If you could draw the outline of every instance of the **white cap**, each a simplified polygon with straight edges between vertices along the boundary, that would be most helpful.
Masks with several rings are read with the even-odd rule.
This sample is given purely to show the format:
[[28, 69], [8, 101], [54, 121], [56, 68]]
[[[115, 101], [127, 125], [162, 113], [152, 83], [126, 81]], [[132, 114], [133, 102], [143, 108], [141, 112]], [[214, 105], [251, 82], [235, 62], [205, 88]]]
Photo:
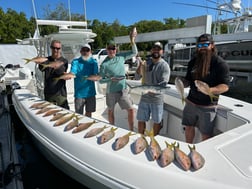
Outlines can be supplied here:
[[90, 49], [91, 51], [91, 46], [89, 44], [85, 44], [81, 46], [81, 48], [85, 48], [83, 47]]

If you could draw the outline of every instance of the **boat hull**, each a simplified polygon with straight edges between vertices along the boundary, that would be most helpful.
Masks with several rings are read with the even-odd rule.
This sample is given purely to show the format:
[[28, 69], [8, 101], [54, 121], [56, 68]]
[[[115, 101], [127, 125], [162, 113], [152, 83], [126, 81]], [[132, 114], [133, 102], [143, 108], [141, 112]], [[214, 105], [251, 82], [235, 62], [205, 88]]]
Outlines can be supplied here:
[[[247, 189], [252, 187], [252, 179], [249, 172], [245, 177], [235, 166], [232, 161], [233, 157], [230, 159], [225, 157], [226, 154], [233, 141], [238, 141], [246, 135], [252, 136], [251, 125], [244, 123], [244, 126], [235, 131], [233, 130], [224, 134], [214, 137], [205, 142], [197, 143], [197, 148], [206, 160], [205, 166], [197, 171], [193, 170], [185, 171], [175, 162], [166, 167], [161, 167], [158, 162], [151, 159], [147, 150], [139, 154], [135, 154], [133, 150], [135, 141], [140, 135], [136, 133], [130, 137], [128, 144], [123, 148], [119, 150], [114, 150], [114, 143], [118, 137], [128, 134], [128, 130], [97, 120], [97, 123], [87, 130], [74, 134], [70, 131], [64, 132], [65, 124], [55, 127], [54, 122], [50, 122], [51, 117], [46, 117], [36, 114], [36, 110], [29, 108], [33, 103], [44, 101], [35, 95], [31, 94], [29, 90], [23, 89], [16, 89], [13, 93], [12, 98], [15, 109], [20, 118], [35, 140], [37, 145], [46, 158], [61, 170], [74, 179], [86, 186], [93, 188], [164, 188], [168, 186], [174, 188], [183, 189], [187, 187], [198, 189], [205, 188], [216, 188], [227, 189], [242, 188]], [[117, 128], [114, 137], [103, 145], [97, 141], [101, 134], [96, 137], [84, 138], [84, 135], [93, 127], [102, 127], [108, 125], [107, 131], [113, 128]], [[161, 149], [166, 148], [165, 142], [172, 143], [177, 139], [157, 135], [155, 138], [160, 145]], [[172, 86], [171, 91], [171, 96], [164, 99], [172, 105], [180, 101], [179, 97]], [[180, 149], [189, 154], [188, 144], [182, 141], [178, 141], [180, 145]], [[82, 116], [81, 122], [89, 122], [95, 119]], [[244, 150], [239, 153], [239, 157], [245, 157]], [[63, 110], [70, 114], [74, 113], [69, 110]], [[236, 103], [241, 102], [233, 100], [232, 103]], [[228, 169], [229, 175], [224, 174]], [[149, 136], [146, 142], [150, 142]], [[232, 152], [230, 156], [235, 156]], [[248, 106], [245, 102], [244, 106]], [[229, 148], [222, 148], [227, 146]]]

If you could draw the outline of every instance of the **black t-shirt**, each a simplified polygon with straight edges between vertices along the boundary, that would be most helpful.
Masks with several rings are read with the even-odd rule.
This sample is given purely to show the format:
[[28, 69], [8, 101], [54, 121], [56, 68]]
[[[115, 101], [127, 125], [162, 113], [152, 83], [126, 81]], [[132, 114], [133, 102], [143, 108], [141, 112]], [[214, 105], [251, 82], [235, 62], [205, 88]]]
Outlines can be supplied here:
[[[55, 80], [55, 78], [60, 77], [63, 73], [67, 71], [68, 67], [68, 60], [62, 57], [56, 59], [65, 63], [57, 69], [55, 69], [48, 67], [44, 70], [41, 69], [44, 67], [40, 66], [39, 65], [39, 69], [42, 71], [44, 71], [44, 92], [45, 96], [51, 96], [56, 95], [67, 96], [66, 85], [66, 81], [61, 79], [59, 80]], [[47, 61], [42, 64], [48, 64], [53, 61], [57, 61], [55, 59], [50, 56], [46, 58], [48, 58], [48, 61]]]
[[[213, 87], [218, 85], [221, 84], [229, 84], [229, 68], [227, 64], [221, 57], [214, 55], [211, 60], [210, 67], [210, 71], [208, 75], [204, 78], [200, 80], [210, 85], [209, 86], [209, 87]], [[193, 58], [188, 64], [187, 75], [186, 73], [185, 79], [189, 81], [190, 83], [190, 90], [187, 99], [196, 104], [201, 105], [215, 105], [218, 103], [218, 99], [214, 98], [212, 103], [211, 100], [209, 96], [204, 94], [199, 91], [198, 90], [194, 83], [195, 79], [192, 74], [194, 67], [195, 62], [196, 58]]]

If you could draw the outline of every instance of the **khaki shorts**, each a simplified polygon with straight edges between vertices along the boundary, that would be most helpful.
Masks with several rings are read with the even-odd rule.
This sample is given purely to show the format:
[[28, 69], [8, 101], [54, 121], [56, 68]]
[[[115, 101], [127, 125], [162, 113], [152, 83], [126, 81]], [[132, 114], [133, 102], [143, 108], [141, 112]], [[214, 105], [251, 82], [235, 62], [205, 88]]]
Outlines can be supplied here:
[[106, 103], [108, 107], [109, 110], [114, 110], [116, 103], [118, 103], [121, 109], [129, 109], [133, 108], [133, 103], [131, 99], [129, 94], [128, 93], [128, 89], [124, 89], [124, 90], [112, 93], [110, 93], [106, 94]]

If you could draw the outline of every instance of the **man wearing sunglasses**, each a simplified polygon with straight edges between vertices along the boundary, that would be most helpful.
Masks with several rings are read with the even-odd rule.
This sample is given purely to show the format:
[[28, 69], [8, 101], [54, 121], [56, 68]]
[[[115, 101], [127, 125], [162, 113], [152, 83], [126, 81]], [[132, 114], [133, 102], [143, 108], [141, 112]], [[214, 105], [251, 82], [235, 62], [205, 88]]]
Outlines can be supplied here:
[[107, 83], [106, 94], [106, 103], [108, 107], [108, 118], [110, 124], [115, 124], [114, 109], [117, 102], [122, 109], [126, 109], [128, 113], [128, 121], [129, 129], [133, 131], [134, 119], [134, 113], [133, 104], [128, 93], [125, 76], [126, 72], [125, 71], [125, 64], [124, 66], [125, 61], [137, 55], [138, 51], [135, 42], [136, 33], [131, 33], [130, 35], [132, 47], [132, 51], [117, 54], [117, 50], [116, 45], [112, 43], [107, 46], [107, 52], [108, 56], [105, 58], [100, 67], [100, 75], [102, 78], [99, 83]]
[[[196, 124], [201, 134], [201, 139], [205, 140], [209, 138], [213, 135], [214, 124], [214, 120], [215, 120], [218, 101], [218, 97], [221, 94], [229, 90], [229, 69], [227, 64], [222, 58], [217, 55], [217, 50], [214, 43], [213, 38], [210, 34], [204, 34], [198, 37], [196, 47], [196, 53], [195, 57], [190, 60], [188, 64], [187, 72], [185, 78], [182, 78], [185, 87], [190, 87], [190, 90], [186, 100], [186, 104], [183, 111], [182, 125], [185, 125], [185, 132], [186, 142], [193, 143], [195, 135], [195, 130]], [[204, 82], [205, 90], [198, 85], [196, 87], [197, 81], [194, 80], [199, 80], [200, 82]], [[210, 98], [211, 95], [215, 95], [217, 98]]]
[[58, 80], [54, 80], [64, 74], [67, 71], [68, 67], [68, 60], [63, 57], [62, 58], [61, 51], [62, 45], [60, 41], [56, 40], [53, 40], [50, 45], [51, 51], [51, 55], [47, 57], [48, 59], [47, 61], [42, 63], [43, 64], [49, 64], [50, 62], [59, 61], [64, 63], [58, 68], [47, 67], [45, 68], [41, 65], [39, 65], [39, 69], [43, 72], [44, 72], [44, 94], [45, 100], [46, 100], [60, 106], [64, 108], [69, 109], [67, 98], [66, 81], [62, 79]]
[[96, 75], [98, 72], [98, 64], [96, 60], [92, 57], [91, 47], [89, 44], [85, 44], [81, 47], [80, 51], [81, 55], [80, 57], [73, 60], [71, 66], [71, 70], [70, 72], [75, 75], [74, 82], [75, 112], [80, 113], [78, 114], [83, 114], [84, 109], [83, 111], [85, 105], [85, 115], [89, 117], [93, 114], [91, 113], [96, 111], [96, 100], [95, 96], [96, 94], [95, 85], [94, 81], [90, 80], [85, 80], [85, 77], [92, 75]]

